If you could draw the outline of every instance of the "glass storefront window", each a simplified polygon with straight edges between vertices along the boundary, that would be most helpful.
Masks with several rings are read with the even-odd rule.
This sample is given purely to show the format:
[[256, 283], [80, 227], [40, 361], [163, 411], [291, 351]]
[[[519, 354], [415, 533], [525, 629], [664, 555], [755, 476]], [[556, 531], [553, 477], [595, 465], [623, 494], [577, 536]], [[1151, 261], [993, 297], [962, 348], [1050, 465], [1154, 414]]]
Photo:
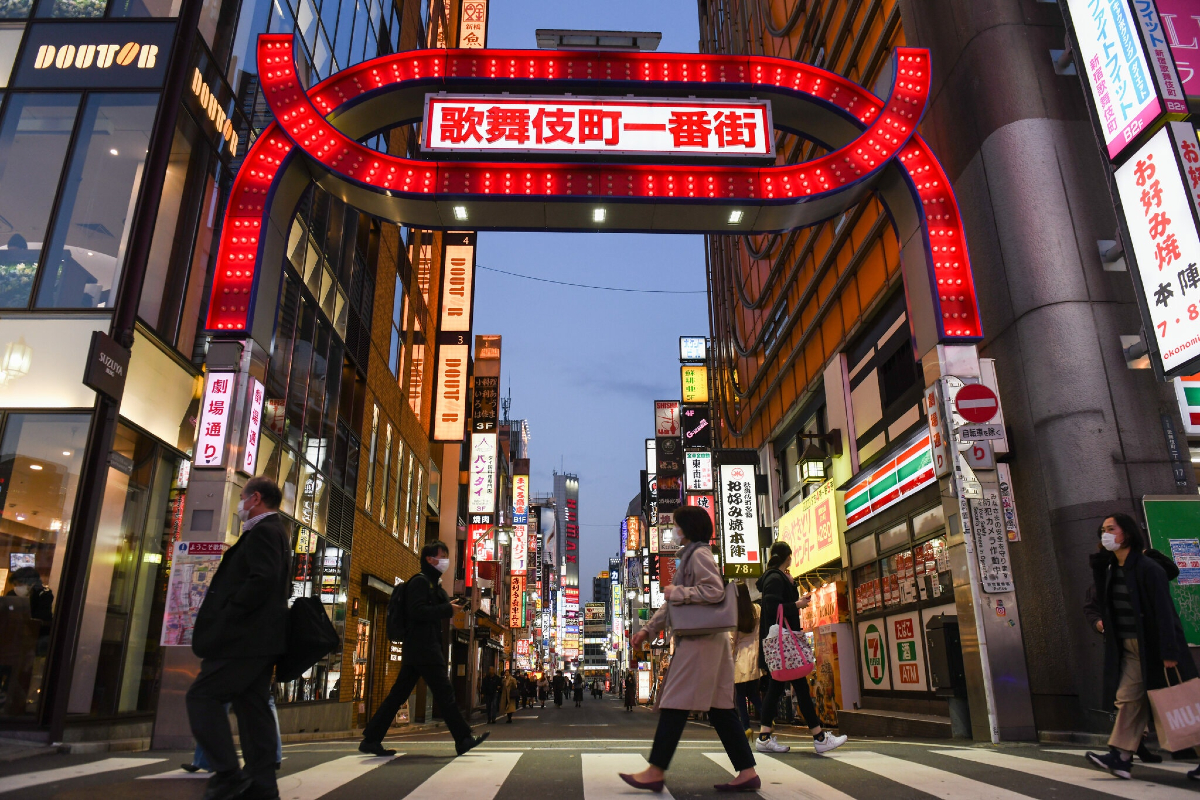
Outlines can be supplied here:
[[[348, 580], [349, 552], [328, 543], [324, 537], [302, 525], [296, 533], [292, 597], [319, 597], [339, 636], [339, 641], [344, 641], [346, 618], [346, 588]], [[297, 680], [278, 685], [277, 697], [280, 703], [287, 703], [338, 699], [340, 692], [342, 653], [339, 648], [312, 667]]]
[[124, 260], [133, 211], [140, 187], [158, 98], [156, 94], [92, 94], [87, 100], [47, 254], [47, 264], [39, 283], [37, 306], [43, 308], [111, 308], [111, 293], [115, 291]]
[[11, 97], [0, 130], [0, 186], [20, 186], [20, 192], [0, 192], [0, 218], [5, 221], [0, 227], [0, 308], [26, 308], [40, 262], [40, 256], [80, 99], [78, 94], [18, 94]]
[[[109, 14], [113, 17], [131, 17], [135, 18], [156, 17], [178, 17], [183, 0], [114, 0]], [[209, 3], [205, 3], [205, 11], [208, 10]], [[202, 16], [202, 23], [208, 20]]]
[[952, 578], [949, 553], [946, 537], [942, 536], [917, 545], [914, 549], [915, 573], [919, 596], [922, 601], [941, 598], [948, 594], [952, 594]]
[[913, 554], [912, 550], [905, 550], [885, 557], [882, 563], [882, 588], [884, 604], [887, 608], [914, 603], [917, 599], [916, 583], [914, 571]]
[[852, 571], [853, 588], [855, 599], [856, 614], [861, 614], [882, 607], [882, 595], [877, 563], [872, 563]]
[[23, 19], [28, 17], [31, 13], [33, 4], [32, 0], [0, 0], [0, 19]]
[[8, 414], [0, 443], [0, 594], [0, 717], [17, 717], [37, 713], [48, 648], [54, 600], [59, 583], [83, 453], [90, 422], [90, 415]]
[[42, 17], [65, 18], [98, 18], [104, 16], [107, 0], [41, 0], [38, 7], [37, 16]]
[[[7, 86], [24, 30], [24, 24], [17, 24], [0, 26], [0, 88]], [[0, 11], [0, 19], [4, 12]]]

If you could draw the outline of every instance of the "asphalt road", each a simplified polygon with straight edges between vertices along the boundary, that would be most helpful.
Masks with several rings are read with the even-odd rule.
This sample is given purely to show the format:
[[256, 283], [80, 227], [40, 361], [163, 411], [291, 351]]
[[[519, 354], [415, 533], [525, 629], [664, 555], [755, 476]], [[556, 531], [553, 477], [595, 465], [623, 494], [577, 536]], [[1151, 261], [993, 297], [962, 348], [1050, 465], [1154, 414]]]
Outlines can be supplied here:
[[[567, 705], [518, 711], [512, 724], [476, 725], [476, 730], [493, 730], [490, 740], [467, 756], [456, 758], [446, 732], [415, 734], [387, 740], [399, 753], [393, 758], [368, 758], [356, 752], [357, 741], [330, 741], [287, 745], [279, 780], [282, 800], [559, 800], [566, 797], [599, 800], [643, 794], [624, 787], [615, 774], [643, 768], [658, 715], [644, 708], [625, 713], [617, 699], [586, 700], [582, 709]], [[809, 737], [797, 734], [779, 737], [794, 748], [789, 754], [756, 757], [764, 783], [760, 796], [769, 800], [882, 800], [928, 798], [983, 800], [1103, 800], [1114, 797], [1130, 800], [1165, 800], [1197, 796], [1200, 786], [1183, 775], [1193, 765], [1168, 761], [1157, 767], [1135, 765], [1133, 781], [1122, 781], [1085, 765], [1082, 748], [1032, 745], [980, 746], [944, 741], [856, 740], [827, 756], [814, 755]], [[153, 798], [200, 799], [205, 781], [181, 772], [179, 763], [190, 760], [191, 752], [154, 751], [145, 753], [92, 755], [44, 755], [0, 765], [0, 800], [35, 798], [39, 800], [149, 800]], [[704, 724], [691, 723], [668, 774], [666, 798], [714, 797], [713, 786], [731, 775], [715, 733]]]

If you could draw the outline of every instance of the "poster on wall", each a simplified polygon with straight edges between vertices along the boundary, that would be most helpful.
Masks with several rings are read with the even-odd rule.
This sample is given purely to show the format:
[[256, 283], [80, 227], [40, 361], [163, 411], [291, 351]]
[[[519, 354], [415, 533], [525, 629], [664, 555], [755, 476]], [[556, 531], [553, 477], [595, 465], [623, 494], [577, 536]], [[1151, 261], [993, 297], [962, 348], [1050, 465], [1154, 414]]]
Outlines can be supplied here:
[[892, 679], [893, 689], [907, 691], [927, 691], [924, 646], [919, 613], [915, 611], [910, 613], [886, 617], [886, 623], [890, 648], [890, 654], [893, 660]]
[[862, 656], [862, 681], [864, 689], [871, 690], [875, 689], [888, 690], [892, 688], [890, 677], [888, 648], [884, 632], [886, 626], [884, 620], [874, 620], [858, 623], [859, 645]]
[[197, 614], [221, 559], [228, 546], [223, 542], [192, 541], [175, 543], [172, 558], [160, 642], [160, 646], [190, 646]]

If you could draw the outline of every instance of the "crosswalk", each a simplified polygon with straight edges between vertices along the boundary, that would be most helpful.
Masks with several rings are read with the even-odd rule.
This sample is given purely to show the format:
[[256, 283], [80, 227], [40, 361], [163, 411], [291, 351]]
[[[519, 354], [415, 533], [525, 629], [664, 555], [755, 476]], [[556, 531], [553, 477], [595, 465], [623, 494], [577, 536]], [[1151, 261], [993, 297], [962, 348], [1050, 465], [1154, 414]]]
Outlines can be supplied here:
[[[1135, 780], [1121, 781], [1084, 764], [1081, 750], [1025, 747], [955, 746], [944, 744], [858, 742], [820, 758], [803, 746], [788, 754], [756, 756], [763, 800], [878, 800], [879, 796], [929, 797], [941, 800], [1035, 800], [1115, 797], [1124, 800], [1183, 800], [1197, 795], [1183, 774], [1191, 765], [1176, 762], [1135, 767]], [[456, 758], [437, 744], [408, 743], [406, 751], [391, 757], [365, 757], [344, 746], [308, 752], [293, 750], [278, 779], [283, 800], [366, 800], [375, 796], [408, 800], [480, 800], [544, 795], [528, 787], [553, 785], [559, 796], [598, 800], [648, 796], [623, 784], [617, 773], [644, 770], [649, 743], [635, 741], [607, 746], [584, 742], [571, 753], [566, 740], [555, 743], [497, 743]], [[0, 776], [0, 798], [51, 797], [64, 786], [115, 784], [111, 795], [120, 797], [123, 782], [159, 779], [159, 785], [183, 788], [187, 783], [161, 779], [184, 777], [177, 769], [167, 769], [166, 759], [150, 757], [109, 758]], [[676, 753], [662, 800], [710, 793], [712, 784], [722, 782], [735, 771], [717, 741], [686, 741]], [[191, 797], [172, 790], [164, 796]]]

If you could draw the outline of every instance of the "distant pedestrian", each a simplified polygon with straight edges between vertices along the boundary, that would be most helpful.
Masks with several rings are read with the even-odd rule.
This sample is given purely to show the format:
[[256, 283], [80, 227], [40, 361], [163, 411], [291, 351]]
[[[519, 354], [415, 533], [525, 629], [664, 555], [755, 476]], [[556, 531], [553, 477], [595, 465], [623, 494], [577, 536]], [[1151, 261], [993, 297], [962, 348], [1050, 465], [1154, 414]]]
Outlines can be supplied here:
[[537, 680], [537, 694], [540, 706], [544, 710], [547, 701], [549, 690], [549, 682], [544, 674]]
[[502, 680], [496, 671], [495, 666], [489, 666], [486, 674], [481, 681], [481, 696], [484, 701], [487, 715], [487, 723], [492, 724], [496, 721], [497, 707], [502, 684]]
[[758, 690], [759, 678], [762, 672], [758, 662], [759, 639], [759, 622], [758, 609], [751, 599], [748, 587], [743, 583], [738, 583], [738, 617], [737, 630], [731, 633], [734, 659], [735, 705], [742, 726], [748, 739], [754, 737], [747, 705], [751, 704], [760, 715], [762, 702]]
[[[1117, 714], [1108, 743], [1111, 751], [1106, 754], [1086, 753], [1088, 762], [1126, 780], [1131, 777], [1132, 754], [1138, 750], [1152, 713], [1147, 691], [1197, 677], [1197, 671], [1172, 600], [1163, 568], [1153, 559], [1142, 554], [1147, 546], [1139, 524], [1126, 514], [1118, 513], [1105, 517], [1099, 531], [1104, 550], [1091, 556], [1095, 595], [1101, 604], [1101, 625], [1105, 643], [1104, 688], [1106, 705], [1116, 702]], [[1200, 767], [1187, 774], [1189, 778], [1200, 779]]]
[[[766, 570], [755, 584], [762, 594], [762, 603], [759, 630], [759, 667], [767, 669], [761, 643], [777, 620], [779, 608], [783, 608], [783, 619], [799, 636], [802, 629], [798, 609], [808, 607], [810, 596], [800, 596], [794, 580], [787, 571], [792, 561], [792, 551], [790, 545], [780, 539], [771, 546]], [[838, 736], [824, 731], [812, 700], [808, 681], [806, 677], [791, 681], [797, 704], [814, 740], [814, 749], [817, 754], [828, 752], [844, 744], [848, 737], [844, 735]], [[788, 684], [771, 678], [760, 711], [760, 733], [755, 745], [759, 753], [781, 753], [790, 751], [790, 746], [779, 744], [773, 733], [774, 716]]]
[[637, 701], [637, 687], [634, 672], [631, 670], [626, 673], [624, 681], [624, 692], [623, 690], [625, 710], [628, 712], [632, 711]]
[[365, 728], [359, 751], [378, 756], [392, 756], [396, 751], [382, 747], [382, 740], [403, 703], [407, 701], [419, 679], [423, 679], [441, 712], [455, 742], [457, 755], [462, 755], [483, 742], [490, 732], [475, 737], [456, 702], [454, 690], [447, 675], [446, 649], [442, 636], [443, 623], [467, 602], [460, 598], [450, 599], [440, 584], [441, 575], [449, 566], [449, 550], [445, 543], [433, 540], [422, 548], [420, 571], [410, 578], [404, 590], [404, 615], [403, 656], [400, 670], [391, 690]]
[[[241, 489], [237, 511], [243, 530], [237, 542], [224, 554], [198, 612], [193, 633], [192, 651], [201, 658], [200, 672], [186, 694], [186, 704], [193, 736], [208, 758], [214, 773], [206, 786], [205, 800], [227, 800], [237, 797], [253, 800], [278, 798], [275, 770], [278, 733], [269, 702], [270, 684], [276, 661], [285, 652], [288, 614], [287, 598], [291, 595], [291, 536], [278, 512], [283, 493], [275, 483], [266, 477], [253, 477]], [[244, 768], [240, 769], [225, 704], [229, 703], [237, 716]]]
[[577, 708], [582, 706], [584, 690], [584, 680], [581, 674], [577, 673], [574, 678], [573, 691], [573, 699]]
[[[619, 774], [629, 786], [656, 792], [663, 792], [663, 780], [692, 711], [706, 711], [737, 774], [733, 780], [713, 787], [720, 791], [757, 791], [761, 786], [750, 745], [739, 727], [739, 721], [734, 709], [734, 667], [728, 633], [720, 632], [707, 635], [674, 637], [674, 652], [669, 673], [660, 690], [657, 705], [660, 715], [647, 768], [636, 774]], [[631, 640], [632, 650], [639, 650], [652, 635], [664, 631], [669, 624], [669, 606], [685, 604], [718, 605], [725, 599], [725, 587], [710, 545], [714, 527], [708, 513], [699, 507], [685, 505], [674, 513], [674, 533], [679, 547], [679, 563], [671, 585], [664, 589], [665, 604]]]
[[561, 708], [563, 704], [564, 694], [567, 688], [567, 684], [566, 679], [563, 674], [562, 670], [557, 670], [552, 682], [554, 698], [554, 703], [557, 708]]
[[513, 714], [517, 709], [517, 703], [520, 690], [518, 681], [513, 675], [511, 671], [507, 671], [504, 676], [501, 684], [500, 703], [500, 710], [507, 715], [507, 723], [512, 724]]

